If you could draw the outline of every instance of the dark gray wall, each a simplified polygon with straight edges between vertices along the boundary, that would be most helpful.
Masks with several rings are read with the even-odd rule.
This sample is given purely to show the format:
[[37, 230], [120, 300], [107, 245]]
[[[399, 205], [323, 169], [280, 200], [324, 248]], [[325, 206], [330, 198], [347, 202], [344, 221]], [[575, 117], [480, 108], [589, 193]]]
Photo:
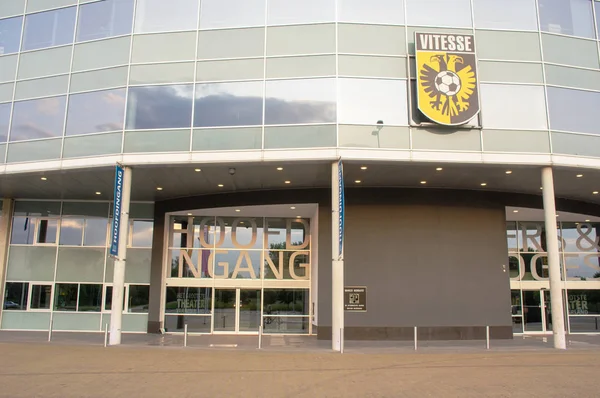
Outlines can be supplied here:
[[[381, 328], [422, 326], [436, 327], [511, 326], [509, 272], [504, 272], [503, 265], [508, 265], [504, 207], [490, 208], [429, 205], [349, 205], [346, 215], [345, 256], [345, 285], [368, 286], [368, 311], [364, 313], [346, 313], [345, 328], [358, 327]], [[326, 255], [319, 252], [319, 330], [331, 326], [331, 266], [324, 263]], [[330, 237], [319, 234], [320, 250], [325, 247]]]

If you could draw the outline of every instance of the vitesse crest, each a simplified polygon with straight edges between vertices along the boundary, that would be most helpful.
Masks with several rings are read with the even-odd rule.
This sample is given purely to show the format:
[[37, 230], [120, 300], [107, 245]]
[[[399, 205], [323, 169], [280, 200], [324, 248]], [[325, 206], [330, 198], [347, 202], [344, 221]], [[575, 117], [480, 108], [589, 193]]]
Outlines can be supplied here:
[[474, 41], [473, 35], [415, 33], [417, 76], [417, 86], [418, 108], [426, 117], [439, 124], [452, 126], [466, 123], [479, 113], [479, 99]]

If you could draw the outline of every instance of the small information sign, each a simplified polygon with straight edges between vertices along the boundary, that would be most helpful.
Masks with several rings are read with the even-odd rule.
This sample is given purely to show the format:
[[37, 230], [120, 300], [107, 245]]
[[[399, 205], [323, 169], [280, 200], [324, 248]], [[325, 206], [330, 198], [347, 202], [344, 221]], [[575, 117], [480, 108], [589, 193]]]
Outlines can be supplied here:
[[356, 286], [352, 287], [344, 287], [344, 308], [346, 311], [359, 312], [367, 312], [367, 290], [366, 286], [361, 286], [357, 287]]

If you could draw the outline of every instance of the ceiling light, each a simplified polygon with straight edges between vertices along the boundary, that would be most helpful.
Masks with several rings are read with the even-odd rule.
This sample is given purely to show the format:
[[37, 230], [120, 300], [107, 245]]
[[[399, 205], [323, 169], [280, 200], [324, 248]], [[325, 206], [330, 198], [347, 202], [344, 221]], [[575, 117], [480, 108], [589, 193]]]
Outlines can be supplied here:
[[157, 187], [156, 189], [157, 191], [161, 191], [164, 189], [161, 187]]
[[244, 221], [241, 221], [240, 224], [244, 224]]
[[419, 183], [424, 184], [428, 183], [426, 182], [428, 181], [422, 181]]
[[101, 195], [101, 193], [102, 192], [98, 191], [94, 193], [97, 195]]
[[556, 217], [559, 217], [561, 215], [557, 214], [556, 213]]
[[191, 213], [187, 213], [187, 216], [191, 216], [193, 214]]
[[295, 206], [291, 206], [291, 207], [289, 208], [293, 210], [297, 208]]
[[583, 177], [583, 174], [580, 174], [576, 175], [577, 178], [579, 178]]
[[518, 210], [513, 210], [513, 213], [517, 213], [520, 211]]
[[218, 184], [218, 187], [222, 187], [225, 185], [222, 184]]
[[590, 222], [591, 220], [590, 219], [586, 219], [585, 222]]
[[283, 182], [286, 184], [290, 184], [292, 182], [288, 180], [287, 180]]
[[235, 209], [235, 212], [241, 212], [241, 210], [239, 209]]
[[302, 218], [302, 216], [296, 216], [297, 220], [298, 219]]
[[356, 180], [354, 182], [357, 184], [359, 184], [363, 181], [359, 180]]
[[283, 169], [283, 167], [277, 167], [277, 171], [282, 171]]
[[512, 171], [510, 170], [508, 170], [504, 173], [508, 174], [512, 174]]
[[543, 187], [540, 187], [540, 190], [543, 190]]
[[201, 172], [201, 169], [199, 168], [197, 168], [193, 171], [197, 172]]
[[598, 191], [593, 191], [592, 194], [597, 195], [598, 193]]
[[363, 170], [367, 170], [367, 166], [361, 166], [360, 169]]
[[441, 171], [444, 169], [442, 167], [438, 167], [437, 169], [436, 167], [436, 171]]
[[43, 181], [46, 181], [47, 179], [47, 177], [41, 177], [42, 182]]
[[487, 186], [487, 183], [482, 183], [479, 185], [483, 186]]

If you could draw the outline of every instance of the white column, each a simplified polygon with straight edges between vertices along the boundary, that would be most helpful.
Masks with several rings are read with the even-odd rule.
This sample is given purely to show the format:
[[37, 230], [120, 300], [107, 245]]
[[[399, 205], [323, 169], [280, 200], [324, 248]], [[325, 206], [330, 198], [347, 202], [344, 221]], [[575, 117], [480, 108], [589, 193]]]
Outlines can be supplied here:
[[[14, 205], [14, 200], [10, 199], [2, 199], [2, 210], [0, 220], [0, 303], [3, 301], [5, 285], [5, 279], [7, 268], [8, 249], [10, 240], [10, 234]], [[1, 304], [0, 305], [0, 320], [1, 322], [3, 310]]]
[[340, 253], [339, 238], [340, 223], [339, 210], [340, 203], [339, 176], [339, 165], [337, 161], [332, 164], [332, 350], [337, 351], [342, 351], [342, 341], [341, 330], [344, 326], [343, 290], [344, 286], [344, 272], [343, 249]]
[[566, 349], [563, 296], [559, 255], [558, 236], [555, 201], [553, 177], [553, 172], [551, 167], [544, 167], [542, 170], [542, 181], [547, 250], [549, 269], [551, 306], [552, 318], [552, 326], [554, 338], [554, 348], [559, 349]]
[[122, 316], [124, 300], [124, 286], [127, 244], [128, 238], [130, 198], [132, 174], [130, 167], [124, 167], [123, 186], [121, 208], [120, 231], [118, 245], [118, 257], [114, 262], [113, 285], [109, 345], [119, 345], [121, 342]]

